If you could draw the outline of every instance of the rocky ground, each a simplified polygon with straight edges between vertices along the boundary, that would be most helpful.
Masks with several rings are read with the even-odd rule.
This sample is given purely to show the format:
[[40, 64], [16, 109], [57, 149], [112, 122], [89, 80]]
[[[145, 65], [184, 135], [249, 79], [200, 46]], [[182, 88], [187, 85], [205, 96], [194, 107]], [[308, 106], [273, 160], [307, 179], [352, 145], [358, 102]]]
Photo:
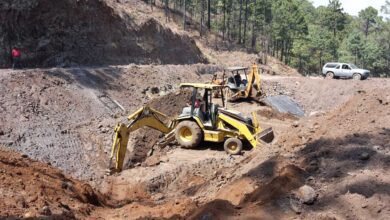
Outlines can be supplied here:
[[216, 219], [236, 218], [241, 219], [272, 219], [276, 218], [293, 219], [387, 219], [390, 214], [389, 203], [389, 177], [387, 173], [390, 163], [390, 135], [388, 127], [390, 116], [388, 108], [390, 97], [387, 87], [383, 89], [364, 90], [339, 107], [333, 109], [329, 112], [303, 118], [292, 123], [289, 129], [279, 136], [278, 141], [272, 146], [278, 150], [265, 161], [257, 160], [251, 170], [243, 175], [242, 181], [249, 177], [251, 181], [247, 180], [247, 185], [253, 186], [249, 194], [240, 182], [231, 184], [239, 193], [232, 191], [241, 197], [240, 203], [229, 193], [226, 200], [214, 200], [204, 205], [190, 216], [196, 219], [200, 219], [206, 216]]
[[[131, 113], [154, 98], [164, 95], [177, 89], [180, 82], [195, 81], [201, 81], [205, 76], [196, 72], [204, 65], [184, 66], [171, 66], [135, 66], [113, 67], [92, 69], [88, 68], [27, 70], [10, 72], [4, 71], [0, 73], [0, 88], [2, 95], [0, 99], [1, 112], [7, 112], [1, 119], [0, 142], [16, 150], [26, 153], [31, 157], [51, 164], [78, 178], [87, 180], [99, 178], [103, 176], [107, 167], [107, 154], [110, 150], [112, 129], [115, 122], [123, 120], [125, 116]], [[81, 164], [80, 161], [89, 161]]]
[[[382, 79], [370, 79], [366, 81], [328, 80], [318, 78], [288, 77], [264, 75], [263, 84], [268, 94], [289, 94], [306, 110], [306, 116], [300, 119], [277, 113], [257, 102], [232, 103], [228, 106], [246, 114], [256, 111], [264, 128], [273, 126], [277, 138], [273, 144], [245, 151], [243, 156], [227, 156], [219, 145], [204, 144], [199, 150], [188, 150], [170, 146], [163, 149], [155, 149], [152, 155], [148, 154], [160, 135], [145, 128], [133, 135], [129, 145], [129, 169], [112, 176], [105, 176], [110, 148], [112, 128], [116, 121], [121, 121], [127, 113], [151, 101], [152, 106], [166, 113], [175, 114], [186, 101], [178, 94], [177, 83], [188, 80], [201, 82], [209, 79], [212, 74], [196, 74], [196, 70], [205, 66], [133, 66], [90, 69], [51, 69], [16, 71], [3, 71], [0, 75], [2, 97], [0, 101], [3, 114], [0, 141], [9, 148], [14, 149], [30, 157], [47, 163], [78, 179], [86, 180], [114, 204], [124, 204], [118, 209], [92, 205], [92, 211], [88, 218], [117, 218], [160, 217], [201, 218], [209, 216], [224, 219], [228, 216], [235, 218], [257, 217], [270, 218], [277, 215], [281, 218], [326, 218], [330, 217], [353, 219], [360, 216], [380, 219], [390, 215], [387, 208], [389, 176], [385, 175], [389, 164], [389, 122], [390, 113], [387, 107], [390, 102], [389, 93], [390, 81]], [[309, 205], [301, 203], [300, 188], [305, 185], [310, 186], [317, 200]], [[326, 90], [326, 84], [334, 93], [324, 97], [322, 91]], [[45, 206], [39, 203], [34, 206], [37, 214]], [[180, 70], [185, 73], [186, 78], [173, 75]], [[147, 86], [137, 89], [136, 85], [144, 86], [140, 81], [148, 81]], [[20, 216], [29, 212], [25, 210], [14, 215]], [[357, 208], [361, 209], [359, 216], [355, 213]], [[14, 118], [19, 118], [18, 123], [14, 123]], [[111, 101], [101, 99], [107, 96]]]
[[[38, 217], [56, 219], [297, 219], [388, 219], [390, 215], [390, 176], [387, 172], [390, 164], [390, 80], [370, 78], [364, 81], [342, 80], [328, 80], [318, 77], [302, 77], [293, 69], [269, 57], [267, 65], [260, 65], [262, 72], [262, 91], [267, 95], [287, 95], [294, 99], [306, 113], [302, 118], [280, 113], [266, 106], [259, 99], [230, 103], [227, 107], [240, 111], [246, 115], [256, 111], [262, 128], [273, 127], [276, 137], [273, 143], [245, 149], [243, 155], [228, 156], [221, 145], [204, 143], [197, 149], [182, 149], [173, 144], [160, 149], [154, 145], [160, 138], [160, 133], [144, 128], [131, 134], [126, 161], [126, 169], [118, 174], [110, 175], [106, 172], [114, 127], [117, 122], [125, 121], [126, 116], [144, 105], [149, 105], [173, 117], [178, 114], [188, 99], [188, 94], [179, 91], [178, 87], [181, 82], [209, 82], [214, 73], [220, 73], [227, 66], [248, 66], [260, 60], [259, 55], [227, 47], [211, 34], [206, 38], [199, 38], [193, 27], [184, 33], [175, 21], [176, 15], [172, 13], [169, 21], [164, 22], [164, 12], [156, 6], [153, 10], [141, 1], [66, 1], [61, 3], [77, 18], [83, 14], [108, 10], [98, 24], [80, 24], [79, 20], [64, 20], [65, 14], [57, 12], [58, 22], [41, 38], [25, 39], [26, 45], [41, 45], [46, 56], [32, 56], [30, 61], [43, 66], [54, 66], [72, 63], [73, 58], [88, 66], [95, 61], [102, 67], [43, 68], [18, 70], [0, 69], [0, 146], [0, 193], [0, 218]], [[66, 40], [80, 25], [88, 26], [80, 36], [102, 35], [92, 38], [91, 43], [106, 39], [111, 58], [106, 63], [101, 60], [103, 56], [95, 51], [85, 60], [79, 58], [73, 47], [69, 44], [62, 45], [65, 53], [59, 53], [54, 45], [41, 43], [56, 36], [60, 20], [74, 28], [65, 29]], [[21, 22], [36, 22], [54, 16], [38, 5], [49, 2], [35, 0], [0, 3], [0, 14], [42, 10], [42, 17], [35, 17], [33, 12], [21, 17]], [[119, 57], [120, 51], [113, 44], [122, 44], [125, 39], [127, 47], [143, 46], [142, 56], [131, 54]], [[126, 25], [125, 29], [116, 29], [111, 36], [123, 35], [124, 38], [107, 39], [104, 34], [108, 25]], [[129, 62], [148, 63], [144, 65], [115, 65]], [[35, 27], [21, 31], [25, 37], [32, 31]], [[16, 25], [7, 20], [4, 27], [9, 28]], [[0, 45], [8, 47], [9, 42], [1, 41]], [[171, 63], [180, 65], [157, 65]], [[76, 41], [83, 44], [89, 41]]]

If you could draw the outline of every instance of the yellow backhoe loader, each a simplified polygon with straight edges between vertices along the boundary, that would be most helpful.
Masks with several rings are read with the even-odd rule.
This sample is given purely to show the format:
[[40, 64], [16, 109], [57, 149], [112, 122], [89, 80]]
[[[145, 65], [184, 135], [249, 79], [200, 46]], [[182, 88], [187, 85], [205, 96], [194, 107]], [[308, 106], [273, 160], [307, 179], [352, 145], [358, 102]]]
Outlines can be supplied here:
[[[239, 99], [243, 99], [251, 97], [253, 88], [257, 89], [256, 90], [256, 96], [260, 96], [260, 81], [261, 83], [259, 69], [257, 65], [253, 64], [248, 74], [248, 68], [244, 67], [231, 67], [225, 68], [222, 77], [222, 79], [218, 79], [216, 75], [213, 76], [212, 83], [213, 84], [225, 86], [225, 96], [228, 101], [235, 101]], [[213, 96], [217, 97], [221, 94], [219, 92], [215, 92]], [[227, 72], [232, 73], [229, 77]], [[241, 77], [244, 75], [245, 78]]]
[[[243, 142], [255, 147], [259, 144], [259, 139], [267, 143], [271, 142], [274, 137], [272, 128], [262, 131], [257, 121], [255, 114], [253, 113], [251, 118], [242, 116], [241, 113], [223, 108], [213, 102], [212, 96], [213, 90], [223, 91], [223, 86], [208, 84], [200, 84], [184, 83], [179, 86], [183, 89], [188, 88], [193, 90], [189, 106], [183, 108], [182, 113], [176, 118], [170, 121], [168, 116], [158, 111], [147, 106], [141, 108], [127, 118], [129, 122], [128, 124], [120, 123], [116, 125], [111, 154], [110, 163], [115, 157], [115, 171], [121, 172], [123, 165], [130, 133], [142, 127], [148, 127], [163, 132], [165, 136], [159, 145], [166, 145], [176, 140], [181, 147], [188, 148], [195, 148], [203, 141], [224, 143], [224, 148], [227, 153], [235, 155], [241, 153], [243, 146]], [[200, 101], [199, 96], [199, 90], [203, 90], [204, 93]], [[222, 92], [222, 106], [225, 105]]]

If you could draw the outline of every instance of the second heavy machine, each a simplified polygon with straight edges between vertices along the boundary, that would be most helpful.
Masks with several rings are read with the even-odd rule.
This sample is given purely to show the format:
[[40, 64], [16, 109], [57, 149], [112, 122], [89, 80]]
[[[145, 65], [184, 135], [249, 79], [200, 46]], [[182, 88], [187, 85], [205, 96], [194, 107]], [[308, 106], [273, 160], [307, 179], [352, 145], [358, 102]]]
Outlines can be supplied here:
[[[236, 101], [242, 99], [252, 98], [254, 89], [256, 92], [254, 96], [257, 97], [261, 96], [261, 90], [260, 84], [261, 82], [259, 69], [257, 65], [253, 64], [251, 68], [243, 67], [229, 67], [224, 69], [222, 76], [222, 78], [218, 78], [215, 74], [212, 80], [212, 84], [224, 86], [224, 91], [225, 97], [227, 101]], [[218, 97], [222, 94], [218, 91], [214, 92], [214, 97]]]

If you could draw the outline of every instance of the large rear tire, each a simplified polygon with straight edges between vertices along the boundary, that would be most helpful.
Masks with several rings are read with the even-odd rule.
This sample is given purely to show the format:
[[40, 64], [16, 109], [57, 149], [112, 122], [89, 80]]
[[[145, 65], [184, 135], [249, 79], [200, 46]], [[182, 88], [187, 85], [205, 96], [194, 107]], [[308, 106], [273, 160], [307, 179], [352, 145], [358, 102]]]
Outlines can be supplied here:
[[175, 137], [180, 146], [184, 148], [193, 148], [197, 147], [202, 140], [202, 132], [200, 128], [196, 122], [190, 121], [181, 121], [177, 126], [175, 132]]
[[243, 146], [242, 141], [236, 138], [229, 138], [225, 141], [224, 146], [224, 150], [229, 154], [233, 155], [237, 155], [241, 153]]

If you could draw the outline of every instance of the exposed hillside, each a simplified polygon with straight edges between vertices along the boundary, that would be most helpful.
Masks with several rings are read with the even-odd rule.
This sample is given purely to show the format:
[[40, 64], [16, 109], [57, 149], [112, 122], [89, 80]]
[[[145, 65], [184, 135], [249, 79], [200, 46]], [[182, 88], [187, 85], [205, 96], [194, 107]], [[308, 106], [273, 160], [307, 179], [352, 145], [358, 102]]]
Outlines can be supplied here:
[[1, 53], [0, 66], [10, 66], [9, 54], [13, 46], [19, 45], [23, 54], [23, 65], [33, 67], [89, 65], [141, 63], [176, 64], [190, 64], [207, 62], [193, 40], [186, 36], [179, 35], [162, 26], [155, 20], [146, 18], [142, 23], [136, 23], [131, 14], [122, 14], [105, 1], [91, 0], [65, 0], [61, 1], [39, 0], [6, 0], [0, 2], [0, 17], [2, 24], [0, 31], [0, 43]]
[[275, 75], [283, 75], [300, 76], [299, 72], [295, 69], [285, 64], [272, 56], [268, 56], [266, 60], [260, 61], [259, 54], [253, 52], [247, 52], [251, 49], [245, 49], [243, 45], [239, 45], [234, 42], [222, 39], [220, 32], [207, 32], [206, 29], [201, 37], [200, 34], [200, 26], [195, 20], [190, 17], [187, 18], [188, 22], [187, 23], [186, 30], [183, 30], [183, 16], [180, 10], [169, 9], [168, 18], [166, 17], [164, 5], [156, 1], [156, 5], [152, 7], [141, 0], [129, 0], [117, 2], [110, 0], [105, 0], [108, 2], [122, 14], [133, 14], [136, 22], [139, 23], [145, 22], [146, 19], [152, 18], [162, 23], [165, 27], [170, 29], [176, 33], [190, 36], [196, 43], [210, 63], [225, 67], [228, 66], [250, 66], [253, 62], [262, 63], [261, 68], [264, 73]]

